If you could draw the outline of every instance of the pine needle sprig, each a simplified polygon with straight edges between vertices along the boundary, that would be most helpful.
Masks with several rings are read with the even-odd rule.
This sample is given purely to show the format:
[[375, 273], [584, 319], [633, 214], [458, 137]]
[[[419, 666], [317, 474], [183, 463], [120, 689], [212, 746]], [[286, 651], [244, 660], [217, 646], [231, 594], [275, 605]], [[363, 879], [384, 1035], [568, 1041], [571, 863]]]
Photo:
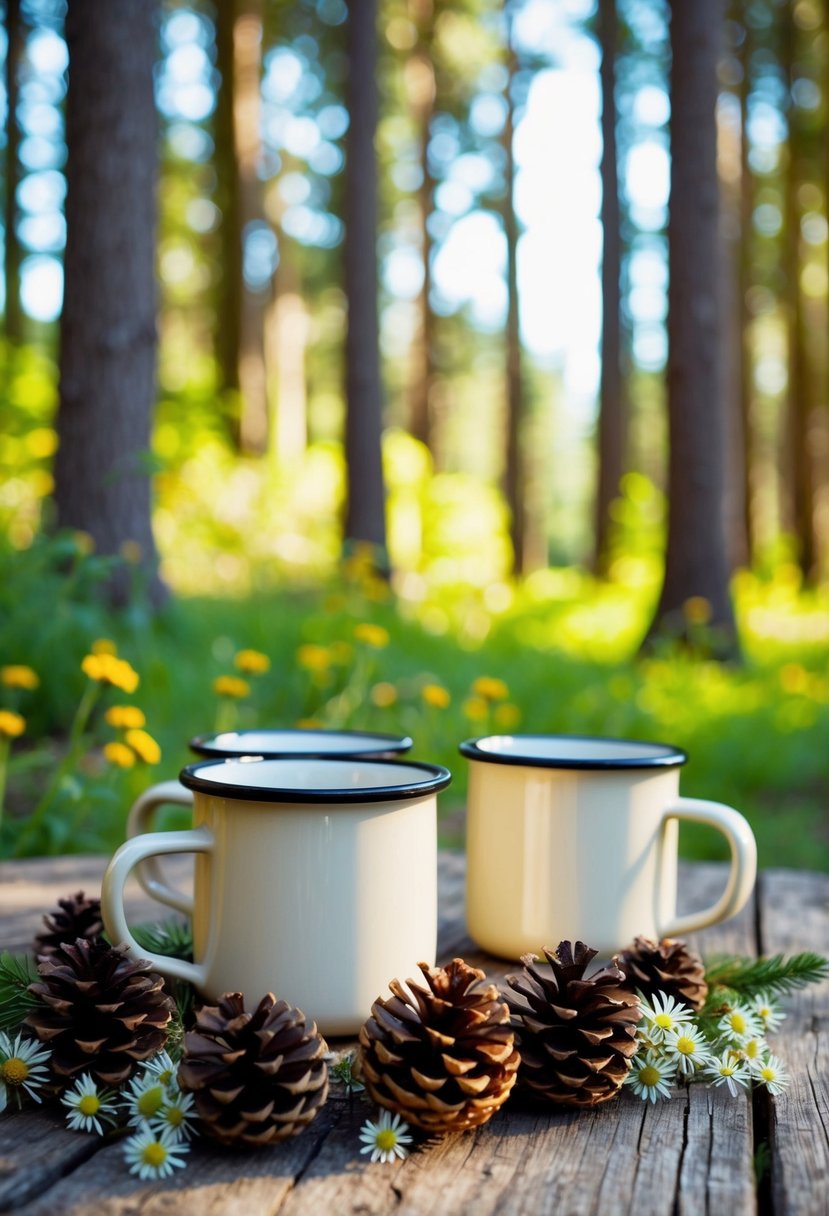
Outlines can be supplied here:
[[30, 985], [38, 981], [39, 976], [34, 958], [25, 954], [19, 955], [3, 952], [0, 956], [0, 1030], [15, 1030], [31, 1010], [39, 1004], [38, 998], [32, 995], [28, 990]]
[[813, 952], [803, 952], [787, 957], [780, 954], [756, 959], [729, 955], [715, 958], [706, 963], [706, 979], [709, 985], [709, 992], [704, 1011], [709, 1012], [724, 1002], [732, 1001], [735, 997], [746, 1000], [762, 993], [784, 995], [813, 983], [829, 978], [829, 960]]
[[134, 927], [131, 931], [136, 941], [142, 949], [167, 957], [173, 957], [187, 961], [193, 961], [193, 944], [192, 929], [190, 923], [174, 919], [158, 923], [148, 923]]

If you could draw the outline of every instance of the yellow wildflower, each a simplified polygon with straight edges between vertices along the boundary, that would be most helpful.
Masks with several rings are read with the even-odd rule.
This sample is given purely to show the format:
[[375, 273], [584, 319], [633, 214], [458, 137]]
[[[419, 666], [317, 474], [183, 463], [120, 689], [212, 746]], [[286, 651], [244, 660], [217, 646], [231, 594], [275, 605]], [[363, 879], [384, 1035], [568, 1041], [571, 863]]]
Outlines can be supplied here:
[[4, 736], [8, 738], [14, 738], [22, 735], [25, 729], [25, 719], [19, 714], [11, 710], [0, 709], [0, 736]]
[[139, 676], [126, 660], [120, 659], [110, 653], [92, 653], [84, 657], [81, 666], [83, 671], [90, 679], [116, 687], [128, 694], [132, 694], [139, 685]]
[[113, 640], [106, 638], [99, 638], [93, 642], [90, 649], [92, 654], [99, 655], [107, 654], [110, 655], [117, 655], [117, 645]]
[[521, 717], [520, 709], [515, 704], [507, 702], [496, 707], [494, 713], [494, 722], [501, 729], [508, 730], [512, 730], [520, 723]]
[[780, 668], [779, 676], [781, 685], [787, 693], [792, 694], [805, 693], [809, 683], [809, 674], [801, 664], [796, 662], [788, 662]]
[[439, 709], [444, 709], [448, 707], [451, 701], [451, 697], [449, 691], [442, 686], [434, 683], [427, 683], [421, 690], [421, 696], [425, 704], [431, 707]]
[[463, 714], [471, 721], [484, 721], [488, 715], [489, 709], [489, 703], [483, 698], [479, 696], [471, 696], [463, 702]]
[[706, 625], [712, 620], [712, 607], [708, 599], [703, 596], [692, 596], [685, 600], [682, 607], [683, 614], [688, 623], [694, 625]]
[[390, 640], [390, 636], [388, 632], [384, 627], [371, 623], [366, 622], [357, 625], [354, 629], [354, 637], [358, 640], [373, 648], [381, 649], [387, 646]]
[[24, 665], [10, 665], [0, 668], [0, 682], [7, 687], [29, 690], [37, 688], [39, 684], [39, 678], [37, 674], [31, 667]]
[[144, 763], [152, 765], [160, 763], [161, 758], [161, 750], [156, 740], [147, 731], [137, 728], [126, 730], [125, 739], [127, 744]]
[[117, 729], [135, 729], [143, 727], [147, 721], [142, 710], [136, 706], [128, 705], [115, 705], [106, 710], [105, 719], [108, 724]]
[[133, 767], [135, 763], [136, 755], [126, 744], [118, 741], [113, 741], [106, 744], [103, 749], [103, 753], [107, 761], [116, 766], [124, 769]]
[[309, 643], [300, 646], [297, 651], [297, 661], [299, 665], [307, 670], [318, 673], [326, 671], [331, 663], [331, 655], [328, 648], [317, 644]]
[[370, 693], [370, 698], [373, 704], [379, 708], [387, 708], [395, 704], [398, 699], [398, 695], [397, 690], [393, 684], [389, 682], [379, 682], [372, 687]]
[[504, 700], [509, 696], [509, 690], [507, 684], [502, 679], [486, 676], [478, 677], [473, 683], [472, 690], [474, 695], [489, 701]]
[[298, 719], [295, 724], [297, 729], [304, 729], [311, 730], [323, 728], [323, 723], [320, 719], [312, 717]]
[[247, 674], [262, 674], [268, 671], [271, 665], [269, 657], [264, 653], [251, 649], [243, 649], [237, 653], [234, 659], [234, 664], [237, 669]]
[[216, 677], [213, 683], [213, 690], [218, 695], [237, 699], [241, 699], [249, 695], [251, 690], [250, 685], [246, 680], [230, 675]]

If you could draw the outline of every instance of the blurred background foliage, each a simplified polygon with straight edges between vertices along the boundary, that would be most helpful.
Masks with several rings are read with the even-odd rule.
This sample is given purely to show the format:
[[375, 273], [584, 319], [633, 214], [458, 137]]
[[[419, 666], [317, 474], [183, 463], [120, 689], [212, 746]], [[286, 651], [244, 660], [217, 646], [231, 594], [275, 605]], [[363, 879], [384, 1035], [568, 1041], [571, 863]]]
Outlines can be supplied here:
[[[658, 0], [565, 0], [381, 0], [377, 13], [378, 316], [383, 393], [382, 461], [389, 581], [376, 575], [374, 556], [342, 531], [349, 473], [344, 445], [344, 170], [349, 122], [345, 0], [166, 2], [159, 9], [154, 85], [159, 128], [158, 381], [149, 449], [138, 454], [153, 487], [153, 532], [169, 600], [158, 610], [142, 553], [129, 541], [107, 555], [58, 517], [53, 502], [65, 237], [66, 7], [57, 0], [7, 0], [5, 16], [4, 335], [0, 348], [0, 664], [29, 664], [40, 680], [29, 692], [1, 687], [2, 707], [25, 715], [26, 733], [10, 742], [1, 852], [11, 852], [62, 755], [86, 683], [80, 663], [96, 639], [111, 638], [141, 676], [135, 698], [162, 750], [161, 766], [107, 764], [102, 700], [72, 779], [63, 782], [25, 852], [114, 848], [137, 789], [187, 762], [187, 739], [231, 718], [241, 725], [344, 725], [412, 733], [417, 757], [446, 763], [457, 776], [443, 803], [445, 841], [459, 844], [465, 774], [456, 743], [489, 730], [563, 731], [665, 739], [690, 750], [683, 791], [733, 802], [751, 818], [765, 864], [829, 864], [829, 587], [826, 582], [829, 475], [826, 134], [829, 25], [820, 0], [749, 0], [722, 11], [717, 114], [724, 286], [724, 410], [741, 439], [729, 457], [728, 546], [742, 661], [715, 662], [710, 603], [690, 586], [678, 625], [638, 655], [661, 594], [668, 515], [666, 396], [670, 99], [669, 8]], [[595, 518], [601, 419], [602, 254], [601, 65], [615, 65], [620, 333], [621, 471], [602, 523]], [[224, 699], [213, 686], [246, 647], [271, 660], [243, 697]], [[519, 343], [520, 477], [506, 476], [513, 397], [504, 372]], [[126, 574], [130, 594], [116, 608], [104, 592], [115, 566]], [[682, 845], [692, 855], [716, 855], [717, 841], [689, 829]], [[362, 645], [353, 630], [367, 621], [388, 631], [388, 645]], [[475, 693], [480, 676], [504, 681], [502, 697]], [[599, 18], [609, 6], [616, 40], [610, 48]], [[517, 232], [515, 281], [510, 280], [509, 231]]]

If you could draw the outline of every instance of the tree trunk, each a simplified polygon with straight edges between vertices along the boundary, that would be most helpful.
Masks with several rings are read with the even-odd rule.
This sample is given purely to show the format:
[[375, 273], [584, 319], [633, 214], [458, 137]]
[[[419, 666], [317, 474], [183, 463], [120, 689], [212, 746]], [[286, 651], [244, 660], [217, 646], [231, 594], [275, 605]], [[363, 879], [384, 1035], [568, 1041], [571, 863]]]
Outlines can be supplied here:
[[505, 0], [505, 14], [507, 26], [507, 41], [508, 71], [505, 89], [506, 113], [502, 136], [505, 186], [502, 216], [506, 240], [507, 262], [507, 312], [505, 338], [506, 370], [505, 393], [506, 423], [506, 460], [504, 478], [505, 495], [510, 514], [510, 535], [513, 551], [513, 572], [525, 573], [525, 537], [526, 517], [524, 464], [522, 446], [525, 405], [521, 351], [517, 265], [518, 223], [514, 205], [515, 174], [514, 143], [514, 128], [515, 124], [513, 86], [517, 63], [512, 37], [512, 19], [509, 0]]
[[[435, 76], [429, 53], [432, 32], [425, 15], [419, 24], [421, 45], [413, 54], [406, 67], [406, 85], [409, 103], [417, 126], [420, 154], [421, 181], [417, 193], [423, 274], [423, 281], [418, 298], [419, 330], [416, 341], [413, 374], [409, 395], [409, 429], [412, 435], [432, 449], [432, 422], [431, 397], [434, 375], [434, 319], [430, 300], [432, 277], [433, 242], [429, 227], [434, 209], [434, 182], [429, 163], [430, 132], [435, 102]], [[433, 9], [429, 3], [426, 7], [430, 18]]]
[[216, 121], [221, 153], [217, 160], [223, 179], [223, 268], [218, 353], [224, 387], [238, 396], [238, 419], [235, 427], [239, 450], [261, 455], [268, 447], [269, 418], [264, 355], [264, 297], [251, 291], [244, 279], [244, 235], [249, 225], [262, 218], [261, 189], [258, 174], [260, 151], [260, 92], [262, 21], [262, 0], [229, 0], [218, 7], [216, 22], [216, 45], [222, 83], [219, 92]]
[[378, 118], [376, 0], [351, 0], [347, 25], [348, 59], [347, 104], [350, 121], [346, 137], [344, 274], [344, 282], [348, 313], [345, 350], [346, 417], [345, 422], [345, 451], [347, 470], [347, 499], [344, 530], [346, 543], [367, 542], [377, 547], [379, 563], [386, 559], [385, 499], [381, 447], [383, 393], [380, 373], [377, 256], [377, 168], [374, 141]]
[[753, 425], [754, 373], [752, 342], [752, 327], [753, 317], [748, 305], [749, 291], [752, 284], [752, 264], [754, 193], [754, 180], [749, 158], [748, 104], [751, 57], [750, 28], [747, 23], [742, 26], [744, 31], [740, 57], [742, 73], [738, 92], [740, 108], [740, 175], [739, 198], [738, 293], [737, 312], [740, 408], [743, 460], [742, 468], [743, 478], [742, 504], [744, 512], [743, 525], [747, 563], [751, 565], [756, 555], [757, 545], [754, 518], [754, 500], [756, 469], [756, 450]]
[[274, 382], [276, 400], [275, 423], [272, 429], [271, 446], [278, 464], [286, 468], [303, 456], [307, 446], [307, 389], [305, 359], [310, 327], [309, 318], [297, 265], [297, 256], [287, 237], [280, 234], [280, 259], [272, 279], [273, 299], [266, 323], [266, 349], [272, 361], [271, 376]]
[[716, 153], [717, 64], [721, 40], [722, 0], [671, 0], [672, 73], [671, 174], [668, 233], [670, 275], [668, 321], [669, 506], [665, 577], [651, 633], [667, 631], [681, 635], [686, 632], [686, 604], [694, 597], [707, 601], [706, 613], [721, 655], [732, 653], [736, 645], [735, 621], [729, 595], [729, 567], [725, 517], [727, 420], [721, 398], [721, 336], [718, 263], [719, 256], [718, 183]]
[[615, 66], [618, 32], [616, 0], [599, 0], [599, 37], [602, 53], [600, 74], [602, 99], [602, 129], [603, 145], [601, 163], [602, 196], [601, 215], [603, 234], [601, 372], [598, 426], [597, 476], [594, 567], [597, 573], [606, 573], [609, 557], [610, 505], [617, 496], [625, 465], [626, 422], [621, 365], [621, 221], [618, 186], [615, 87]]
[[6, 127], [4, 211], [5, 257], [4, 271], [5, 287], [5, 335], [11, 342], [20, 343], [24, 335], [24, 320], [20, 296], [20, 275], [22, 260], [22, 252], [17, 233], [18, 212], [16, 194], [20, 180], [19, 163], [20, 128], [18, 113], [19, 88], [18, 81], [20, 64], [24, 49], [24, 31], [20, 0], [7, 0], [6, 17], [7, 47], [5, 69], [5, 81], [7, 106]]
[[[150, 514], [151, 498], [147, 459], [155, 394], [156, 334], [155, 250], [157, 129], [153, 84], [157, 31], [157, 7], [146, 0], [69, 0], [66, 21], [69, 67], [66, 113], [67, 170], [65, 284], [60, 333], [59, 447], [55, 465], [55, 498], [58, 524], [89, 532], [101, 553], [116, 554], [129, 541], [156, 593], [160, 592]], [[127, 596], [129, 578], [121, 570], [111, 590], [117, 600]]]

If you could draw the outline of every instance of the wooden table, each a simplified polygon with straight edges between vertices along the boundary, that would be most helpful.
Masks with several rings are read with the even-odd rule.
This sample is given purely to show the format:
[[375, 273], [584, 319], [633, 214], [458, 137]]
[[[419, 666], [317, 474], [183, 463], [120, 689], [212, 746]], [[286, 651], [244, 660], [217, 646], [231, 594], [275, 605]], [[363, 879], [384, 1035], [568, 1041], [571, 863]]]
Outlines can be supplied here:
[[[731, 1098], [725, 1090], [696, 1085], [653, 1107], [625, 1092], [619, 1098], [588, 1112], [528, 1113], [511, 1100], [484, 1128], [434, 1141], [397, 1165], [371, 1165], [359, 1152], [358, 1129], [374, 1112], [358, 1098], [347, 1099], [335, 1090], [321, 1114], [299, 1137], [268, 1149], [238, 1155], [198, 1142], [185, 1169], [163, 1182], [143, 1183], [127, 1174], [120, 1144], [68, 1131], [54, 1109], [0, 1114], [0, 1211], [24, 1211], [35, 1216], [110, 1216], [129, 1213], [207, 1216], [306, 1216], [380, 1213], [497, 1216], [578, 1216], [634, 1213], [638, 1216], [736, 1216], [773, 1213], [824, 1216], [829, 1212], [829, 982], [787, 999], [788, 1016], [773, 1042], [792, 1074], [791, 1088], [774, 1101], [763, 1092]], [[829, 949], [829, 875], [778, 870], [762, 873], [752, 905], [731, 922], [700, 935], [693, 943], [707, 955], [721, 950], [750, 954]], [[43, 914], [59, 897], [81, 889], [97, 892], [104, 861], [96, 858], [63, 858], [55, 860], [0, 864], [0, 946], [15, 951], [26, 950]], [[441, 857], [441, 958], [461, 955], [499, 977], [511, 968], [481, 955], [467, 939], [463, 924], [463, 856], [447, 853]], [[684, 868], [683, 885], [692, 905], [707, 903], [723, 882], [722, 867], [696, 865]], [[147, 920], [159, 913], [138, 894], [133, 914]], [[754, 1163], [765, 1156], [769, 1166], [756, 1183]]]

